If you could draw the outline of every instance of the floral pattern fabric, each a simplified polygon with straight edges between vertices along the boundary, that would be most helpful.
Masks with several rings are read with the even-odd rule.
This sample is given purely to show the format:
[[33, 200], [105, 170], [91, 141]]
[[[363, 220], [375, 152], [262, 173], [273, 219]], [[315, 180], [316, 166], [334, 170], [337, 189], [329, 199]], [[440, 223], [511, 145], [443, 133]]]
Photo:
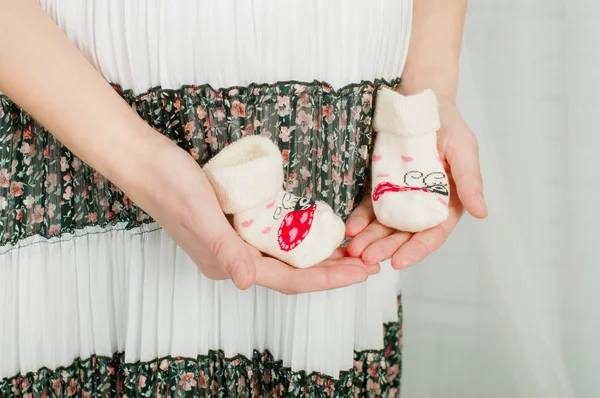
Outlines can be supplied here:
[[358, 397], [362, 398], [381, 397], [394, 398], [399, 396], [400, 387], [402, 330], [402, 313], [399, 299], [399, 321], [386, 324], [384, 328], [385, 350], [356, 352], [353, 369], [341, 372], [338, 379], [316, 373], [296, 372], [282, 366], [280, 361], [275, 361], [269, 352], [261, 353], [255, 352], [251, 359], [243, 356], [226, 359], [221, 351], [213, 351], [196, 359], [171, 357], [157, 359], [149, 362], [125, 363], [123, 354], [115, 354], [112, 358], [95, 356], [85, 360], [77, 359], [70, 366], [53, 370], [44, 368], [36, 372], [16, 376], [0, 381], [0, 397], [7, 397], [177, 397], [288, 397], [292, 398], [307, 397]]
[[[174, 141], [202, 165], [229, 143], [250, 134], [259, 134], [269, 137], [280, 146], [284, 160], [286, 189], [296, 194], [327, 202], [343, 218], [347, 217], [362, 195], [373, 142], [371, 123], [374, 94], [379, 86], [399, 83], [379, 80], [349, 85], [337, 91], [327, 84], [315, 81], [311, 83], [290, 82], [215, 90], [209, 86], [192, 86], [174, 90], [156, 88], [139, 95], [114, 87], [139, 115], [151, 126]], [[124, 222], [133, 227], [153, 221], [117, 187], [74, 155], [29, 115], [4, 96], [0, 96], [0, 245], [13, 243], [32, 235], [50, 237], [88, 226]]]

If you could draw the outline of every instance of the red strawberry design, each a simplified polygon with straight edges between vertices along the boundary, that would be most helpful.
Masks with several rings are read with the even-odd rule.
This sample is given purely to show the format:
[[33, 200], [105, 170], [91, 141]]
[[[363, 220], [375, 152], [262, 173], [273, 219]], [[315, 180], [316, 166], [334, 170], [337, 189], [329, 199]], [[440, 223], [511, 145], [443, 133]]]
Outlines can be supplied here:
[[308, 198], [301, 198], [298, 201], [294, 209], [284, 217], [278, 230], [278, 241], [280, 249], [287, 252], [298, 246], [305, 238], [308, 234], [311, 228], [316, 208], [316, 204]]

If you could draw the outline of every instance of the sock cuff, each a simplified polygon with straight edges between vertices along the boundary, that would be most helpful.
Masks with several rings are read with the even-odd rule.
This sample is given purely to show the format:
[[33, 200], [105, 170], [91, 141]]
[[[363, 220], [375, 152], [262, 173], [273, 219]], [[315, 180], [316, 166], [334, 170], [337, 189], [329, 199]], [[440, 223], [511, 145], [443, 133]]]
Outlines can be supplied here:
[[227, 146], [208, 162], [203, 169], [216, 195], [222, 210], [227, 214], [235, 214], [249, 209], [267, 201], [276, 195], [278, 191], [282, 189], [284, 177], [281, 152], [276, 144], [266, 137], [260, 136], [247, 136]]
[[399, 135], [406, 138], [418, 136], [435, 132], [440, 129], [440, 124], [437, 101], [437, 97], [433, 91], [428, 89], [418, 94], [409, 96], [405, 96], [389, 88], [382, 88], [378, 90], [376, 98], [373, 122], [374, 129], [378, 132], [385, 132]]

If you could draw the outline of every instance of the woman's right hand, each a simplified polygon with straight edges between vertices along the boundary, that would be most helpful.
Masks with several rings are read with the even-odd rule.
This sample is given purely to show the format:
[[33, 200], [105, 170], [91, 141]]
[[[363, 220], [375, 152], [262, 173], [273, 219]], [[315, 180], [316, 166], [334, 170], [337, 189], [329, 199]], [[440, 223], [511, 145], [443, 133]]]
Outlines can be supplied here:
[[349, 257], [343, 249], [339, 249], [328, 259], [317, 266], [306, 269], [297, 269], [273, 258], [264, 256], [260, 252], [243, 241], [232, 227], [221, 209], [210, 185], [202, 170], [189, 154], [165, 138], [152, 134], [156, 142], [152, 143], [146, 141], [152, 149], [140, 155], [144, 158], [136, 162], [135, 173], [131, 173], [131, 167], [125, 175], [121, 172], [118, 180], [125, 185], [121, 188], [130, 195], [133, 201], [149, 213], [166, 231], [179, 246], [185, 250], [206, 277], [217, 280], [231, 278], [239, 288], [244, 289], [256, 284], [289, 294], [333, 289], [364, 281], [370, 273], [378, 271], [379, 266], [366, 266], [361, 259]]

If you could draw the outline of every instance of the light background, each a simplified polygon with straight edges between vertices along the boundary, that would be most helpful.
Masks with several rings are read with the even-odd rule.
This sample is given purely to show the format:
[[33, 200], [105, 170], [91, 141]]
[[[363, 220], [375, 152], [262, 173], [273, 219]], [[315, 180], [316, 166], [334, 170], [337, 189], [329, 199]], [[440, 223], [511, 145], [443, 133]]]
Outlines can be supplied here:
[[600, 197], [600, 124], [600, 2], [593, 0], [471, 0], [466, 21], [459, 99], [459, 106], [479, 139], [486, 191], [491, 216], [482, 223], [466, 217], [446, 245], [425, 262], [403, 273], [403, 300], [405, 304], [403, 398], [454, 397], [503, 398], [600, 397]]

